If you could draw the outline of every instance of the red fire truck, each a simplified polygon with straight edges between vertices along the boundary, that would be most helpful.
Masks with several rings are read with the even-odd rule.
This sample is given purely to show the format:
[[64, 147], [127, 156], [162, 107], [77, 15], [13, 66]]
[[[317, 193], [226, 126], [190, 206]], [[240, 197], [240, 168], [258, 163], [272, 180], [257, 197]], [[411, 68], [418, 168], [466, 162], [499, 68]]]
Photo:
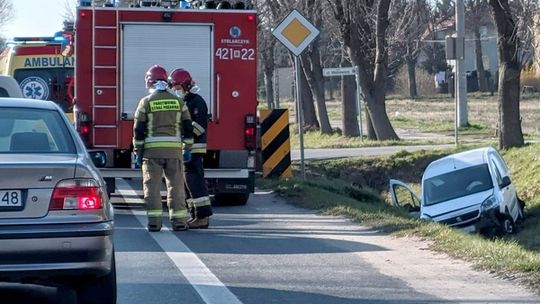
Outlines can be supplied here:
[[114, 188], [114, 177], [133, 177], [132, 162], [132, 147], [133, 117], [139, 100], [149, 92], [145, 89], [144, 74], [151, 65], [158, 64], [170, 71], [175, 68], [182, 67], [188, 69], [201, 89], [199, 93], [207, 102], [209, 111], [208, 152], [205, 160], [206, 176], [209, 187], [218, 201], [245, 204], [249, 195], [254, 189], [254, 166], [256, 138], [256, 12], [248, 7], [245, 1], [234, 2], [220, 1], [200, 1], [197, 8], [180, 8], [180, 1], [116, 1], [113, 5], [105, 0], [105, 5], [99, 7], [97, 1], [86, 1], [78, 6], [75, 28], [75, 90], [76, 108], [75, 121], [78, 131], [90, 150], [99, 150], [107, 152], [109, 169], [102, 171], [110, 186]]

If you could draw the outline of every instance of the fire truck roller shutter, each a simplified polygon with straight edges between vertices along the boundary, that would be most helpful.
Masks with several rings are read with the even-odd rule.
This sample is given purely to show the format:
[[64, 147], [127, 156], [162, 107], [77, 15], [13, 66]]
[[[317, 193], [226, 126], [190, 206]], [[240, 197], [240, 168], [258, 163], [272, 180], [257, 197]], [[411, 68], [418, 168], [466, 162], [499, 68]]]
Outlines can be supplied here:
[[123, 58], [121, 75], [122, 93], [122, 112], [128, 119], [132, 119], [140, 97], [148, 94], [144, 84], [144, 74], [149, 67], [156, 64], [164, 67], [168, 72], [180, 67], [185, 68], [190, 72], [200, 88], [199, 94], [204, 98], [207, 103], [210, 114], [212, 110], [213, 62], [213, 37], [210, 25], [178, 24], [165, 24], [129, 23], [122, 26], [122, 50]]

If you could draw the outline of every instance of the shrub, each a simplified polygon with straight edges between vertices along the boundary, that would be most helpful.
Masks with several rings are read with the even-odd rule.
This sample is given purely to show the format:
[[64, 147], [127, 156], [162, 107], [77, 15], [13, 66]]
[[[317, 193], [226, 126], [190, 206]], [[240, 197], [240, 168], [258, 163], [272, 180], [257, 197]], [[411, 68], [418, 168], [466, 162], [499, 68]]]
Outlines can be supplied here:
[[[437, 91], [434, 80], [434, 75], [430, 74], [422, 68], [418, 67], [416, 69], [416, 76], [417, 90], [418, 96], [422, 96], [435, 95]], [[396, 77], [394, 89], [391, 93], [398, 95], [402, 97], [409, 97], [409, 89], [407, 67], [405, 64], [399, 71]]]

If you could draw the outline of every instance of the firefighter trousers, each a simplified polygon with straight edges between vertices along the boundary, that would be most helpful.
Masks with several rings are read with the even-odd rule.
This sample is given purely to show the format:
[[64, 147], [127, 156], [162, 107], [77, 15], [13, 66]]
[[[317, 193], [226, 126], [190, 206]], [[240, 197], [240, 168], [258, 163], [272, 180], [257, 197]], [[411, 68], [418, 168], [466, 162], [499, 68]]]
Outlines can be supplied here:
[[167, 192], [167, 204], [169, 211], [169, 218], [173, 224], [176, 222], [186, 222], [188, 219], [188, 213], [185, 204], [185, 192], [184, 187], [180, 186], [184, 183], [183, 167], [180, 159], [144, 158], [142, 166], [143, 178], [144, 201], [146, 206], [149, 225], [156, 225], [161, 226], [162, 220], [162, 202], [160, 193], [163, 174], [165, 177]]
[[198, 153], [193, 153], [191, 161], [185, 163], [185, 170], [186, 186], [188, 191], [189, 197], [186, 201], [187, 205], [191, 214], [192, 218], [199, 218], [199, 219], [211, 216], [212, 212], [211, 204], [204, 176], [204, 168], [203, 166], [204, 154]]

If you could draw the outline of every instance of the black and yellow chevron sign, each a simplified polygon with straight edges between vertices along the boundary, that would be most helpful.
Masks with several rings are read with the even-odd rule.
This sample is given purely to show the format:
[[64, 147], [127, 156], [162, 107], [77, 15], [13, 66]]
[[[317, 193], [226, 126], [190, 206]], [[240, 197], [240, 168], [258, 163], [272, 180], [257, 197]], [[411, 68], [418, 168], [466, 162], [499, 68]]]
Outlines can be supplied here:
[[276, 177], [285, 178], [292, 177], [290, 150], [289, 119], [289, 114], [287, 109], [275, 109], [271, 110], [260, 110], [259, 114], [261, 130], [261, 143], [263, 170], [263, 177]]

